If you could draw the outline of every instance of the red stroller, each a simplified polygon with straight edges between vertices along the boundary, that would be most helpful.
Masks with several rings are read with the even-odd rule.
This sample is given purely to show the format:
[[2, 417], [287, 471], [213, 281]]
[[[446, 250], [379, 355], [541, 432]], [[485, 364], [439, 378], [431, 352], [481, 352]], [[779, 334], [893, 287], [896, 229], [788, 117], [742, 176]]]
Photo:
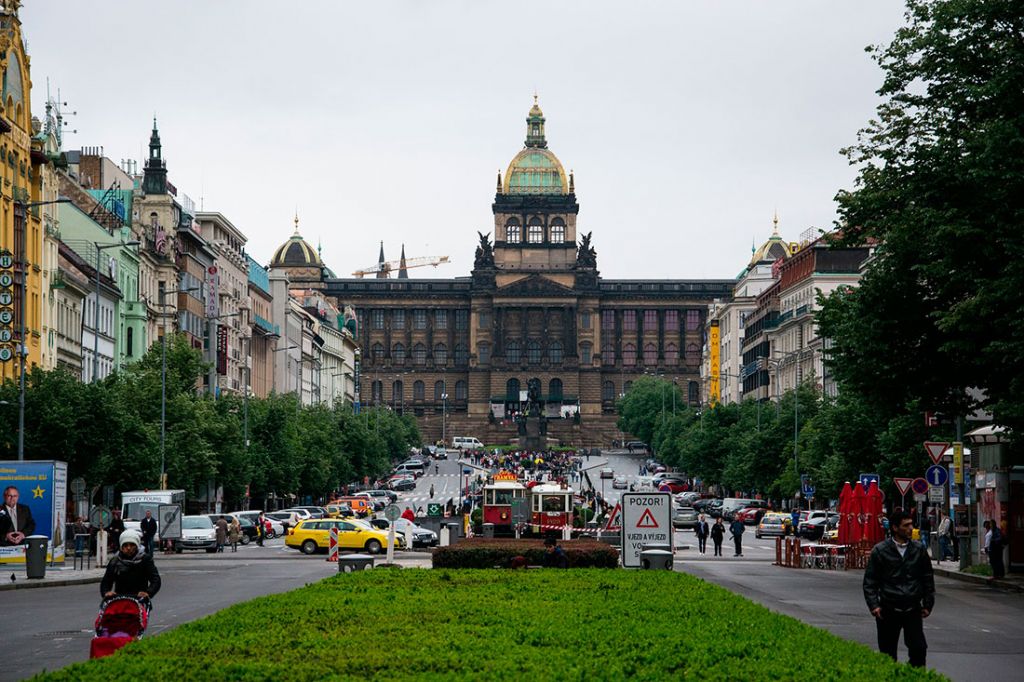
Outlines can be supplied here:
[[90, 658], [98, 658], [110, 655], [129, 643], [142, 638], [146, 629], [151, 606], [149, 601], [126, 595], [119, 595], [104, 600], [101, 604], [99, 613], [95, 622], [95, 636], [91, 641]]

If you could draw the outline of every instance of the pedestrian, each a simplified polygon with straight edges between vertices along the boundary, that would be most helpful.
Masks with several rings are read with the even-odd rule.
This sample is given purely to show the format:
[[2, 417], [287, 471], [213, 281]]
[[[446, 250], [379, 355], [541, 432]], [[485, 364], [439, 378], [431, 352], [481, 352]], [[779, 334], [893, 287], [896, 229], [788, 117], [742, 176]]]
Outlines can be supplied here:
[[153, 555], [153, 544], [155, 536], [158, 530], [157, 521], [153, 518], [151, 510], [146, 510], [144, 518], [140, 521], [141, 538], [145, 553], [151, 556]]
[[265, 518], [263, 512], [260, 510], [255, 524], [257, 533], [257, 546], [263, 547], [266, 534]]
[[932, 526], [930, 515], [926, 512], [921, 518], [919, 529], [920, 541], [926, 552], [930, 554], [930, 538]]
[[744, 523], [735, 518], [730, 525], [729, 528], [730, 533], [735, 546], [735, 557], [742, 557], [742, 536], [745, 530]]
[[544, 542], [545, 550], [543, 566], [551, 568], [568, 568], [567, 556], [562, 548], [558, 544], [556, 538], [547, 538]]
[[710, 530], [710, 536], [713, 542], [714, 548], [714, 556], [722, 556], [722, 546], [724, 538], [725, 529], [722, 518], [720, 516]]
[[415, 522], [415, 514], [411, 507], [407, 506], [403, 512], [402, 511], [401, 517], [411, 522]]
[[431, 484], [429, 491], [429, 499], [433, 499], [435, 495], [435, 488], [433, 484]]
[[798, 533], [798, 529], [801, 515], [799, 508], [795, 508], [791, 511], [790, 520], [790, 530], [795, 537]]
[[233, 516], [229, 525], [228, 538], [232, 548], [232, 552], [237, 552], [237, 546], [241, 537], [241, 526], [238, 518]]
[[863, 589], [866, 603], [876, 622], [878, 645], [881, 652], [896, 660], [901, 629], [909, 654], [909, 661], [912, 666], [921, 667], [925, 666], [927, 645], [923, 630], [923, 619], [928, 617], [933, 609], [935, 596], [934, 578], [931, 562], [921, 545], [912, 541], [913, 523], [911, 514], [899, 509], [891, 515], [889, 521], [892, 536], [877, 544], [872, 550], [863, 580]]
[[700, 514], [699, 518], [694, 529], [698, 542], [699, 554], [706, 554], [706, 545], [710, 529], [704, 514]]
[[159, 591], [161, 584], [159, 573], [151, 555], [140, 550], [141, 536], [136, 530], [125, 530], [119, 538], [120, 551], [110, 559], [100, 585], [101, 595], [106, 598], [122, 595], [136, 597], [148, 601]]
[[952, 523], [949, 516], [940, 512], [940, 522], [937, 529], [940, 551], [939, 563], [940, 562], [954, 557], [951, 545], [952, 537]]
[[984, 522], [984, 527], [987, 531], [984, 538], [984, 547], [992, 569], [992, 579], [1002, 579], [1005, 575], [1005, 571], [1003, 559], [1003, 536], [998, 523], [994, 520], [989, 520]]
[[117, 543], [120, 536], [126, 529], [121, 513], [120, 509], [114, 509], [112, 513], [113, 517], [106, 528], [108, 551], [112, 554], [117, 550]]
[[228, 524], [224, 517], [222, 516], [218, 518], [216, 525], [216, 529], [217, 553], [223, 553], [224, 547], [227, 543], [228, 539]]

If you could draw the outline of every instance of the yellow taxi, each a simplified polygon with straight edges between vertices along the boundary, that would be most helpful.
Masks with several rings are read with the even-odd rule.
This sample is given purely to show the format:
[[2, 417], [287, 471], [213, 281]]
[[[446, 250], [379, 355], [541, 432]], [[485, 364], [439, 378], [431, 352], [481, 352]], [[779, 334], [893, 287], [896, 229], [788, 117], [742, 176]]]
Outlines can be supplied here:
[[[298, 549], [306, 554], [312, 554], [329, 548], [330, 529], [337, 527], [338, 531], [338, 545], [341, 550], [364, 550], [372, 554], [378, 554], [387, 544], [387, 533], [383, 531], [345, 519], [308, 519], [299, 522], [295, 527], [289, 529], [285, 542], [286, 546]], [[404, 548], [404, 537], [396, 536], [396, 548]]]

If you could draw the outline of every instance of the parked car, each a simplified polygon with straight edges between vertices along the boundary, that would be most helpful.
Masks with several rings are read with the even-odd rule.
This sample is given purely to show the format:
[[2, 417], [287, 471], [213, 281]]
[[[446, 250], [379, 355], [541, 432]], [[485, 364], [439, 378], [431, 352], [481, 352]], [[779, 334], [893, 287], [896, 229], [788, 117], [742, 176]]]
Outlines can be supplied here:
[[717, 498], [709, 501], [707, 505], [704, 508], [704, 512], [712, 518], [718, 518], [723, 516], [723, 500]]
[[257, 530], [255, 524], [247, 517], [234, 514], [210, 514], [209, 517], [215, 524], [218, 519], [223, 517], [228, 522], [229, 526], [233, 518], [238, 518], [241, 532], [239, 540], [240, 544], [246, 545], [257, 538]]
[[394, 491], [375, 489], [360, 492], [355, 495], [360, 496], [367, 497], [382, 505], [381, 510], [388, 504], [396, 502], [398, 498], [398, 496]]
[[699, 513], [692, 507], [684, 506], [686, 507], [677, 507], [673, 513], [672, 522], [673, 527], [678, 529], [687, 528], [692, 529], [695, 527], [699, 517]]
[[688, 490], [689, 486], [688, 482], [685, 478], [678, 477], [667, 476], [657, 480], [654, 484], [659, 491], [666, 487], [670, 493], [679, 493]]
[[[395, 529], [396, 535], [404, 535], [407, 528], [411, 528], [413, 536], [413, 547], [430, 547], [435, 546], [438, 542], [438, 537], [435, 532], [420, 526], [408, 520], [400, 517], [395, 522]], [[386, 519], [365, 519], [360, 521], [385, 532], [389, 532], [390, 523]]]
[[811, 521], [817, 519], [827, 519], [829, 515], [829, 512], [822, 510], [811, 510], [809, 511], [802, 511], [800, 521], [798, 525], [797, 532], [799, 535], [804, 536], [802, 531], [805, 525]]
[[324, 506], [306, 505], [300, 505], [295, 507], [297, 509], [307, 509], [311, 514], [312, 518], [327, 518], [327, 510]]
[[415, 469], [422, 471], [426, 469], [428, 465], [427, 461], [417, 458], [410, 458], [400, 464], [398, 468]]
[[406, 491], [415, 490], [416, 486], [415, 478], [403, 477], [393, 479], [388, 482], [389, 488], [394, 491]]
[[283, 513], [288, 513], [295, 514], [298, 518], [298, 520], [310, 519], [314, 517], [309, 510], [305, 509], [297, 508], [288, 508], [280, 511]]
[[[387, 533], [364, 525], [354, 520], [324, 519], [312, 519], [302, 521], [285, 537], [286, 546], [298, 549], [306, 554], [312, 554], [329, 548], [329, 537], [331, 528], [338, 528], [338, 547], [344, 549], [364, 550], [372, 554], [377, 554], [388, 544]], [[404, 537], [396, 536], [395, 547], [404, 548]]]
[[627, 479], [625, 475], [618, 475], [614, 477], [612, 485], [613, 489], [624, 489], [628, 488], [628, 484]]
[[812, 517], [806, 521], [800, 523], [799, 532], [800, 537], [814, 541], [821, 540], [830, 531], [837, 531], [840, 515], [836, 513], [829, 514], [825, 512], [821, 512], [826, 515], [814, 516], [814, 512], [811, 512]]
[[301, 518], [296, 512], [280, 511], [278, 512], [269, 512], [265, 514], [266, 517], [281, 523], [283, 531], [281, 534], [284, 535], [287, 533], [287, 529], [296, 525]]
[[759, 539], [764, 537], [773, 536], [785, 536], [789, 534], [789, 528], [791, 524], [791, 520], [788, 514], [777, 512], [768, 512], [762, 517], [755, 530], [755, 537]]
[[403, 464], [397, 467], [393, 470], [392, 477], [399, 475], [410, 476], [414, 478], [418, 478], [423, 475], [423, 470], [420, 468], [409, 468]]
[[614, 470], [610, 467], [605, 467], [600, 470], [600, 479], [614, 479]]
[[740, 521], [746, 525], [757, 525], [763, 516], [767, 513], [767, 509], [760, 507], [748, 507], [739, 511], [734, 514], [734, 519]]
[[631, 453], [637, 452], [641, 453], [645, 453], [649, 451], [649, 446], [645, 443], [641, 441], [627, 441], [626, 446], [627, 450]]
[[173, 541], [174, 552], [179, 553], [186, 549], [205, 549], [209, 554], [217, 551], [216, 529], [212, 520], [206, 515], [187, 515], [182, 518], [182, 538]]
[[[279, 523], [276, 525], [267, 518], [264, 514], [264, 533], [265, 537], [272, 538], [284, 533], [283, 525]], [[248, 519], [250, 523], [254, 524], [254, 530], [261, 510], [247, 510], [234, 513], [241, 519]]]

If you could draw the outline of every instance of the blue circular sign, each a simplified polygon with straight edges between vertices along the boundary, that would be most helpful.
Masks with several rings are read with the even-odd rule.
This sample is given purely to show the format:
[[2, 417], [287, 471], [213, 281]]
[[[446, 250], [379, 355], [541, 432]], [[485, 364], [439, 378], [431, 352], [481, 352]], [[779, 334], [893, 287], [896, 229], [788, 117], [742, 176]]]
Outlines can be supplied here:
[[923, 478], [917, 478], [913, 480], [911, 485], [911, 489], [917, 494], [923, 495], [927, 493], [929, 486], [927, 480]]
[[946, 485], [948, 481], [948, 470], [945, 466], [937, 465], [932, 465], [927, 469], [925, 477], [930, 486], [939, 487]]

